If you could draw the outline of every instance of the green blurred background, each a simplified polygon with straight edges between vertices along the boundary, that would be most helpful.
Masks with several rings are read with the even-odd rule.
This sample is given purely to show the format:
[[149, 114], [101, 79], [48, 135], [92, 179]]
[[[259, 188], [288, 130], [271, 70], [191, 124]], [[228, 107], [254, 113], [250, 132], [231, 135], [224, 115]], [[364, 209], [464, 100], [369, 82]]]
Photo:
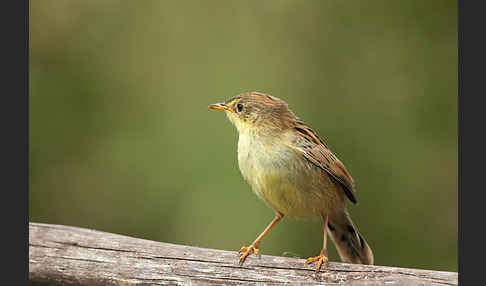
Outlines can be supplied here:
[[[239, 172], [237, 164], [237, 132], [222, 113], [208, 110], [206, 106], [246, 91], [266, 92], [286, 100], [297, 115], [312, 127], [342, 160], [356, 181], [358, 205], [349, 207], [354, 221], [374, 250], [375, 264], [452, 271], [457, 271], [458, 200], [457, 179], [457, 1], [386, 0], [376, 1], [147, 1], [52, 1], [30, 1], [30, 180], [29, 213], [31, 221], [79, 226], [159, 241], [236, 251], [253, 240], [273, 218], [273, 213], [251, 191]], [[264, 240], [261, 247], [264, 254], [306, 258], [318, 254], [322, 241], [322, 225], [318, 219], [309, 221], [284, 218]], [[330, 261], [339, 261], [335, 248], [331, 246]]]

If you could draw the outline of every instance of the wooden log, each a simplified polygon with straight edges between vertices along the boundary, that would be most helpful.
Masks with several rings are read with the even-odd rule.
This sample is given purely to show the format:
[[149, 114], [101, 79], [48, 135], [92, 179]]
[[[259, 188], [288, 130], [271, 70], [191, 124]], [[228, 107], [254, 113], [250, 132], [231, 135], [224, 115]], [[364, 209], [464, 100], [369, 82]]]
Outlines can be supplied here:
[[316, 275], [313, 265], [306, 265], [303, 259], [263, 255], [259, 258], [250, 255], [243, 266], [239, 266], [236, 251], [225, 251], [157, 242], [83, 228], [60, 225], [29, 223], [29, 285], [242, 285], [367, 285], [458, 285], [458, 273], [379, 266], [371, 266], [331, 262]]

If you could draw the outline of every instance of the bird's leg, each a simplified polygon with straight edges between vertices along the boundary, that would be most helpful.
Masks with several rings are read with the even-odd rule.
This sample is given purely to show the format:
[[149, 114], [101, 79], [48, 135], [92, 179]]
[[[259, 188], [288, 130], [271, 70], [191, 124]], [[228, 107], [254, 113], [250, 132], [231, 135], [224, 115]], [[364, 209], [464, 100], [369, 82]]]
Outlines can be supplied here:
[[238, 252], [239, 253], [243, 252], [244, 253], [240, 256], [239, 265], [242, 265], [246, 259], [246, 257], [253, 253], [256, 255], [259, 255], [259, 250], [258, 248], [260, 243], [263, 238], [275, 225], [283, 216], [283, 214], [279, 213], [277, 213], [277, 214], [270, 224], [266, 227], [264, 231], [258, 236], [252, 244], [248, 247], [243, 246]]
[[324, 227], [323, 234], [323, 247], [321, 251], [319, 256], [315, 257], [311, 257], [306, 260], [306, 264], [313, 262], [318, 261], [316, 268], [316, 272], [319, 272], [320, 269], [322, 264], [327, 264], [328, 260], [327, 255], [327, 235], [328, 215], [322, 215], [323, 225], [324, 223], [323, 229]]

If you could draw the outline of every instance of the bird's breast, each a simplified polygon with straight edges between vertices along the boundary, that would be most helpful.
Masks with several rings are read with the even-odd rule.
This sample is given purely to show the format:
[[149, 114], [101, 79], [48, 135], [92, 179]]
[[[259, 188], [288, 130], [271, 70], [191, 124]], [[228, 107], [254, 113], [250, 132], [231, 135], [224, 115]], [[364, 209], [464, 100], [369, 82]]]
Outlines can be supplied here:
[[269, 206], [276, 211], [292, 216], [307, 217], [323, 211], [323, 209], [326, 205], [325, 201], [329, 200], [329, 196], [325, 191], [327, 188], [326, 178], [322, 176], [321, 171], [311, 165], [306, 161], [293, 149], [283, 144], [278, 144], [278, 139], [272, 138], [261, 138], [253, 136], [247, 136], [240, 134], [238, 144], [238, 161], [240, 170], [243, 176], [251, 186], [253, 191]]
[[291, 165], [296, 161], [295, 152], [286, 146], [276, 143], [277, 140], [272, 138], [252, 138], [255, 136], [250, 136], [240, 135], [238, 143], [238, 163], [243, 176], [250, 184], [254, 188], [263, 183], [262, 180], [268, 178], [274, 178], [274, 180], [282, 180], [290, 174]]

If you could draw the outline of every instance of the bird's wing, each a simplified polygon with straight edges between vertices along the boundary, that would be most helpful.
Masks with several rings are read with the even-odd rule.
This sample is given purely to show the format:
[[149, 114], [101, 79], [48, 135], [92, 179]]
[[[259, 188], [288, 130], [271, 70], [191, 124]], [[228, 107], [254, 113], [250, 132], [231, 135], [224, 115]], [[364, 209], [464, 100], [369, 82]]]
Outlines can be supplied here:
[[331, 151], [312, 129], [302, 124], [295, 127], [295, 130], [299, 136], [295, 136], [297, 138], [292, 146], [294, 148], [303, 155], [305, 159], [324, 171], [328, 174], [340, 184], [342, 185], [346, 195], [353, 204], [357, 202], [354, 189], [354, 181], [351, 176], [342, 163]]

